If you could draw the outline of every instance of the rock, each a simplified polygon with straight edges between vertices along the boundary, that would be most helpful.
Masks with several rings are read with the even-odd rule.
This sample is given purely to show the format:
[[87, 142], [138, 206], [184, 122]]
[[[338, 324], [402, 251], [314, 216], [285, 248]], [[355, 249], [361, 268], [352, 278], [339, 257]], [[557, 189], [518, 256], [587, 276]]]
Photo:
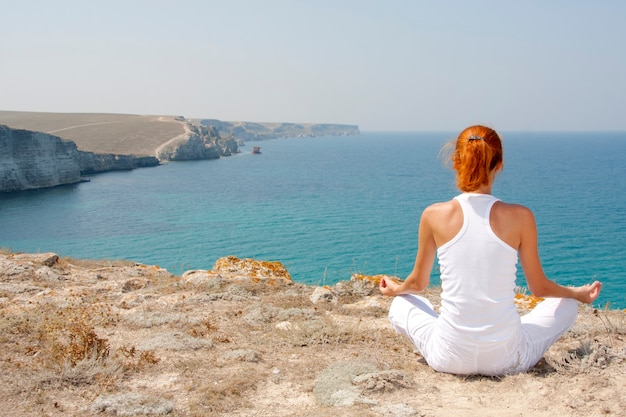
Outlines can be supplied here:
[[12, 256], [12, 260], [31, 262], [35, 264], [44, 266], [51, 267], [55, 265], [59, 258], [57, 254], [50, 252], [46, 253], [32, 254], [16, 254]]
[[268, 280], [269, 279], [280, 279], [292, 282], [291, 276], [282, 263], [275, 261], [268, 261], [249, 259], [241, 259], [234, 256], [227, 256], [217, 260], [213, 268], [215, 272], [232, 277], [241, 276], [249, 278], [253, 280], [258, 279]]
[[43, 266], [35, 270], [35, 276], [36, 276], [38, 280], [49, 281], [57, 281], [66, 280], [60, 276], [53, 270], [49, 267], [45, 266]]
[[360, 300], [355, 303], [347, 304], [344, 306], [346, 309], [360, 311], [358, 310], [363, 310], [383, 308], [378, 298], [373, 296], [369, 296], [364, 299]]
[[261, 357], [259, 353], [253, 350], [247, 350], [238, 349], [226, 353], [222, 356], [226, 359], [230, 360], [234, 360], [243, 362], [256, 363], [260, 361]]
[[0, 254], [0, 275], [4, 276], [4, 279], [19, 280], [29, 279], [35, 276], [38, 280], [49, 281], [56, 281], [67, 279], [58, 275], [52, 268], [57, 262], [59, 257], [53, 253], [43, 253], [39, 254]]
[[406, 375], [399, 371], [391, 370], [386, 371], [382, 371], [366, 374], [356, 376], [353, 380], [353, 384], [362, 387], [362, 393], [381, 392], [383, 393], [390, 392], [403, 388], [407, 388], [411, 386], [411, 381]]
[[281, 321], [275, 325], [275, 328], [279, 330], [288, 331], [289, 331], [295, 328], [294, 327], [293, 324], [289, 321]]
[[124, 295], [121, 299], [117, 305], [118, 308], [123, 309], [131, 309], [145, 303], [146, 298], [143, 294], [139, 294], [129, 293], [131, 294]]
[[323, 302], [335, 304], [338, 302], [337, 296], [335, 294], [330, 288], [324, 287], [317, 287], [310, 296], [310, 300], [313, 304], [317, 304]]
[[174, 410], [173, 404], [166, 399], [152, 396], [141, 395], [134, 393], [123, 393], [121, 394], [103, 394], [96, 398], [91, 405], [90, 411], [99, 414], [106, 413], [110, 415], [128, 416], [143, 415], [170, 415]]
[[355, 273], [351, 275], [350, 281], [362, 281], [371, 283], [378, 287], [382, 278], [384, 277], [389, 278], [397, 282], [401, 282], [401, 280], [397, 277], [386, 275], [385, 274], [369, 275]]
[[145, 288], [149, 283], [149, 281], [143, 278], [132, 278], [134, 279], [127, 280], [122, 287], [122, 292], [129, 292]]
[[[185, 283], [197, 286], [211, 284], [211, 285], [216, 284], [215, 280], [216, 281], [221, 279], [221, 275], [213, 271], [209, 270], [190, 270], [185, 272], [180, 276]], [[216, 283], [219, 284], [219, 282]]]
[[416, 410], [412, 407], [406, 404], [386, 404], [378, 406], [372, 408], [372, 410], [381, 415], [387, 417], [422, 417], [426, 415], [418, 410]]
[[328, 406], [340, 406], [347, 407], [352, 406], [358, 403], [373, 403], [362, 395], [358, 387], [353, 384], [353, 380], [360, 375], [366, 374], [370, 374], [377, 371], [376, 366], [370, 363], [362, 362], [344, 362], [331, 365], [319, 374], [316, 379], [313, 391], [316, 401], [319, 405]]

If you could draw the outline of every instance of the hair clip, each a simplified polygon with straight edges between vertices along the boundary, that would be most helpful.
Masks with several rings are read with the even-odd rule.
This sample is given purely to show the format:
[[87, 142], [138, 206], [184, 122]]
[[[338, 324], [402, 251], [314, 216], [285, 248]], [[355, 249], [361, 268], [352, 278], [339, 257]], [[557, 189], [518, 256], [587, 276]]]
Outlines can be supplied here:
[[475, 135], [473, 135], [469, 137], [468, 141], [479, 140], [485, 141], [483, 140], [485, 139], [481, 136]]

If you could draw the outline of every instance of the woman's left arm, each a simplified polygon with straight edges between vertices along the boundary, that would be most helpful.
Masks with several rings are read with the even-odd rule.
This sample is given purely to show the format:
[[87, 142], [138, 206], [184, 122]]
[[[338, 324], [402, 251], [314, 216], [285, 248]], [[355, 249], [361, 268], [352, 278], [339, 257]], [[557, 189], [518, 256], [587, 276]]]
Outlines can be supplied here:
[[436, 245], [433, 232], [431, 225], [432, 219], [432, 210], [428, 208], [424, 210], [421, 218], [418, 235], [418, 248], [415, 263], [412, 271], [403, 282], [399, 284], [390, 279], [383, 277], [380, 284], [379, 289], [383, 295], [393, 296], [405, 294], [415, 294], [421, 292], [428, 286], [433, 263], [436, 255]]

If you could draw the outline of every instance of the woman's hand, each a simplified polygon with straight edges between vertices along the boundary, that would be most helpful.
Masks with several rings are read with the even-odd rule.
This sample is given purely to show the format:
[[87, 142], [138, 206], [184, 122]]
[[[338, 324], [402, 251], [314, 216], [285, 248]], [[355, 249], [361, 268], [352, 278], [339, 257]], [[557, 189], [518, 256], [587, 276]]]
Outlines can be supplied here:
[[581, 302], [588, 304], [594, 302], [598, 297], [600, 293], [602, 285], [599, 281], [595, 281], [591, 284], [587, 284], [576, 288], [576, 292], [577, 294], [576, 299]]
[[399, 284], [389, 277], [383, 276], [380, 281], [379, 288], [381, 294], [388, 296], [394, 296], [398, 294], [398, 290]]

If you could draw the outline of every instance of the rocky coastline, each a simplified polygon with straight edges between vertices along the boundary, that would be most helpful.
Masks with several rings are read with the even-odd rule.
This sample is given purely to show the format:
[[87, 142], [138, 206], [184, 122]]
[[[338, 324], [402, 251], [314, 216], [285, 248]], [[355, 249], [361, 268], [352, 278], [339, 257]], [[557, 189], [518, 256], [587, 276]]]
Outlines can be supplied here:
[[105, 114], [61, 114], [0, 111], [0, 193], [51, 187], [86, 181], [85, 176], [113, 170], [130, 170], [138, 168], [156, 166], [163, 162], [214, 159], [239, 153], [244, 140], [262, 140], [280, 138], [310, 137], [323, 135], [340, 136], [361, 134], [356, 125], [226, 122], [213, 119], [189, 120], [182, 116], [149, 116]]
[[358, 125], [328, 124], [307, 124], [285, 123], [264, 123], [242, 122], [230, 122], [213, 119], [202, 119], [197, 122], [202, 126], [209, 126], [216, 129], [217, 132], [224, 137], [231, 136], [244, 141], [257, 141], [273, 139], [288, 138], [316, 137], [323, 136], [352, 136], [361, 135]]

